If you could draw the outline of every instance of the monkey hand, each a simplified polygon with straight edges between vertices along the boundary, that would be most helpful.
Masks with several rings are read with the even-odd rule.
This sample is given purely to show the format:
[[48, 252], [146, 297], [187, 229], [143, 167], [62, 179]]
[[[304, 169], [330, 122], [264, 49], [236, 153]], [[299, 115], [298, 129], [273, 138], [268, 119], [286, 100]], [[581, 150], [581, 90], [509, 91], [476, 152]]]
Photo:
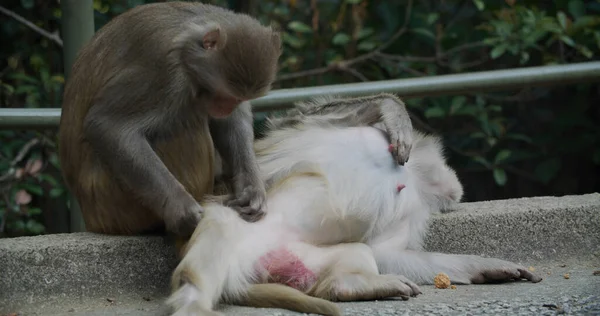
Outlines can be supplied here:
[[387, 132], [390, 137], [390, 141], [389, 150], [393, 157], [396, 162], [400, 165], [404, 165], [408, 161], [410, 153], [412, 146], [412, 130], [409, 131], [403, 128], [397, 128], [391, 129], [389, 127]]
[[225, 203], [225, 205], [236, 210], [243, 219], [249, 222], [255, 222], [263, 218], [265, 214], [263, 209], [266, 199], [266, 191], [262, 186], [246, 185], [242, 190]]
[[383, 122], [390, 141], [389, 151], [394, 159], [399, 165], [403, 165], [408, 161], [413, 142], [413, 128], [407, 113], [403, 115], [403, 110], [397, 107], [388, 107], [387, 112], [382, 112]]
[[190, 197], [191, 201], [188, 203], [182, 203], [179, 205], [172, 207], [167, 207], [166, 211], [167, 213], [164, 218], [166, 229], [177, 236], [183, 237], [187, 237], [191, 236], [201, 219], [204, 209], [194, 200]]
[[[472, 283], [473, 284], [492, 283], [505, 282], [515, 280], [525, 279], [534, 283], [542, 281], [541, 277], [533, 273], [526, 268], [515, 263], [495, 258], [485, 258], [473, 255], [474, 259], [466, 270], [468, 281], [466, 284]], [[450, 276], [451, 280], [454, 282], [452, 276]]]

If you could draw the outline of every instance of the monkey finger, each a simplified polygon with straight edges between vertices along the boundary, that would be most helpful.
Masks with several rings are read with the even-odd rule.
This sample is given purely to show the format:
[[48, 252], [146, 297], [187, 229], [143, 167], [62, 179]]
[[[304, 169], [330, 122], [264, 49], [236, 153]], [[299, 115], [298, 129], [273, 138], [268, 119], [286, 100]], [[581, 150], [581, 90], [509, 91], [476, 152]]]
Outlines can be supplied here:
[[242, 208], [236, 209], [236, 210], [241, 218], [250, 223], [258, 221], [263, 218], [266, 213], [264, 212], [246, 207], [247, 208]]
[[401, 275], [396, 277], [400, 280], [410, 288], [412, 292], [411, 296], [416, 296], [420, 294], [422, 294], [418, 285], [409, 279]]

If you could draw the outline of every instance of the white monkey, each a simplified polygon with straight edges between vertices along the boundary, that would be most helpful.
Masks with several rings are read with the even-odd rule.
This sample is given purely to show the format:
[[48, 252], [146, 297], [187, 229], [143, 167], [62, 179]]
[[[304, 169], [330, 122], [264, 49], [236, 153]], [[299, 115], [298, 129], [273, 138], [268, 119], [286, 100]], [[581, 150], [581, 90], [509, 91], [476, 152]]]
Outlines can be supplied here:
[[212, 309], [219, 302], [259, 307], [279, 307], [301, 312], [328, 315], [341, 315], [339, 308], [332, 301], [368, 300], [395, 297], [406, 298], [420, 294], [417, 284], [431, 284], [437, 272], [447, 273], [454, 284], [480, 283], [524, 278], [537, 283], [542, 279], [520, 265], [502, 260], [468, 255], [456, 255], [422, 252], [422, 242], [431, 214], [451, 207], [462, 199], [463, 189], [453, 170], [446, 165], [439, 139], [414, 132], [403, 102], [389, 93], [369, 97], [348, 99], [324, 99], [298, 104], [294, 115], [271, 121], [272, 130], [265, 138], [254, 142], [259, 165], [268, 189], [266, 217], [255, 223], [249, 223], [240, 218], [237, 213], [216, 201], [204, 203], [205, 215], [188, 243], [182, 250], [183, 257], [172, 277], [173, 293], [167, 302], [175, 311], [174, 315], [220, 315]]

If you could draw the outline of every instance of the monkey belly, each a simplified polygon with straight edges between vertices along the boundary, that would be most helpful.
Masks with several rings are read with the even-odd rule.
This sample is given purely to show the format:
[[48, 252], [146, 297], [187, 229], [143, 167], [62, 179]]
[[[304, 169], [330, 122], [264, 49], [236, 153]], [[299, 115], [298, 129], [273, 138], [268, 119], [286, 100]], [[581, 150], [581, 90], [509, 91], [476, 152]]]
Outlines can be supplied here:
[[311, 288], [317, 282], [317, 277], [315, 273], [309, 269], [307, 267], [298, 256], [293, 253], [284, 246], [282, 246], [263, 255], [259, 260], [259, 266], [269, 274], [268, 279], [269, 283], [276, 283], [283, 284], [304, 292]]
[[197, 201], [201, 201], [206, 194], [212, 194], [214, 187], [215, 165], [215, 151], [213, 142], [207, 125], [204, 129], [181, 133], [170, 138], [166, 141], [156, 143], [154, 147], [155, 151], [168, 169], [185, 188]]

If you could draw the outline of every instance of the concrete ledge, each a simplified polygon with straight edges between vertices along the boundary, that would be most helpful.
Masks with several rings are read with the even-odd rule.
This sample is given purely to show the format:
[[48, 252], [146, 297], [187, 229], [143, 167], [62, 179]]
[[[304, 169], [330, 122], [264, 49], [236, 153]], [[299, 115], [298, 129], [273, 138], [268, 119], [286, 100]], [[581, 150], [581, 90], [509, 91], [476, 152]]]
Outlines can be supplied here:
[[430, 226], [430, 230], [426, 238], [426, 249], [430, 251], [483, 255], [518, 261], [560, 260], [567, 258], [595, 255], [600, 257], [600, 193], [582, 195], [557, 197], [538, 197], [467, 203], [460, 204], [456, 211], [436, 216]]
[[[106, 236], [88, 233], [74, 233], [7, 239], [0, 239], [0, 314], [21, 310], [32, 304], [39, 306], [81, 301], [91, 297], [111, 298], [116, 295], [133, 297], [164, 298], [167, 294], [170, 274], [176, 264], [174, 251], [169, 239], [161, 237], [124, 237]], [[432, 220], [431, 228], [426, 240], [427, 250], [451, 253], [466, 253], [493, 256], [523, 263], [528, 262], [553, 261], [576, 257], [587, 258], [600, 253], [600, 193], [578, 196], [525, 198], [460, 204], [457, 210], [437, 216]]]

